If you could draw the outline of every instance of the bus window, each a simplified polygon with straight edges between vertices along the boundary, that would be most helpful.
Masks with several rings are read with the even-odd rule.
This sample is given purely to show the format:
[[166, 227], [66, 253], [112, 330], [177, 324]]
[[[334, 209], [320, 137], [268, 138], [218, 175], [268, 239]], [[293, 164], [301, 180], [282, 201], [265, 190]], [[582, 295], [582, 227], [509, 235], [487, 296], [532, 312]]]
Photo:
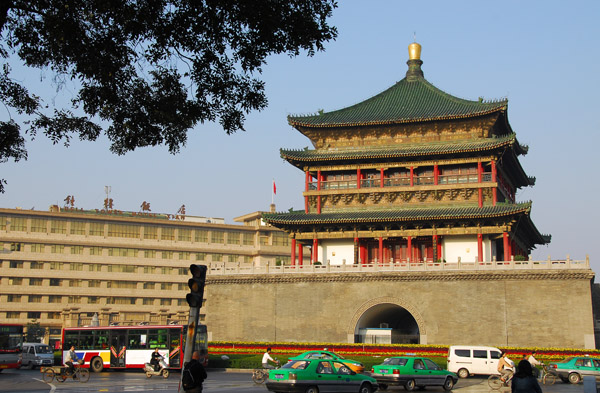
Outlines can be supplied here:
[[94, 349], [108, 349], [109, 330], [98, 330], [94, 332], [95, 334], [95, 340]]
[[147, 349], [147, 333], [148, 333], [147, 329], [131, 329], [128, 333], [128, 349]]
[[167, 329], [149, 329], [148, 341], [150, 349], [159, 348], [168, 348], [167, 335]]
[[79, 331], [65, 331], [64, 334], [63, 350], [67, 350], [66, 351], [70, 350], [71, 346], [75, 346], [76, 349], [79, 348]]
[[93, 331], [89, 330], [91, 331], [82, 331], [80, 332], [79, 341], [79, 345], [76, 346], [76, 349], [79, 350], [90, 349], [94, 349], [94, 342]]

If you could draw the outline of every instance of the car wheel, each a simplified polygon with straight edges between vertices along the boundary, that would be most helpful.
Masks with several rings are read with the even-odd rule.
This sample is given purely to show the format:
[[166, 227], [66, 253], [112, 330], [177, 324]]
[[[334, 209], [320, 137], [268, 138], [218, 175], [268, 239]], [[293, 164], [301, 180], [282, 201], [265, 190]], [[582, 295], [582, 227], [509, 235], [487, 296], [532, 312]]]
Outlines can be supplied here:
[[373, 390], [372, 389], [371, 385], [367, 383], [364, 383], [360, 388], [359, 393], [372, 393]]
[[468, 370], [464, 368], [462, 368], [457, 371], [457, 373], [458, 377], [463, 378], [467, 378], [470, 374]]
[[90, 368], [92, 371], [97, 373], [102, 372], [104, 366], [103, 365], [103, 360], [99, 357], [95, 357], [91, 360], [90, 364]]
[[443, 385], [443, 389], [446, 391], [448, 391], [452, 390], [454, 386], [454, 382], [452, 378], [448, 377], [445, 381]]
[[577, 384], [581, 381], [581, 377], [579, 374], [575, 373], [570, 373], [568, 377], [569, 382], [573, 384]]
[[414, 379], [410, 379], [412, 380], [408, 380], [405, 384], [404, 387], [406, 391], [411, 391], [415, 390], [416, 384]]
[[305, 393], [319, 393], [319, 391], [317, 387], [315, 386], [311, 386], [306, 389]]
[[379, 390], [380, 390], [384, 391], [388, 389], [388, 385], [386, 384], [379, 384]]

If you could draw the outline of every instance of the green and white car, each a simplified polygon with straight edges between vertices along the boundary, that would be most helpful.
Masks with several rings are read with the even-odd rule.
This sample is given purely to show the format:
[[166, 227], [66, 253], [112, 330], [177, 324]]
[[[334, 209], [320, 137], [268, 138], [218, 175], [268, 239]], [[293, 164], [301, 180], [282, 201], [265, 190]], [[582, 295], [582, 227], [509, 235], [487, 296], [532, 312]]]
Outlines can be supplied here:
[[422, 389], [428, 386], [442, 386], [445, 391], [452, 390], [458, 379], [456, 374], [443, 369], [430, 359], [421, 357], [402, 356], [404, 357], [393, 357], [386, 359], [382, 364], [373, 366], [371, 374], [377, 381], [381, 390], [387, 389], [388, 385], [399, 386], [404, 386], [405, 390], [411, 391], [417, 388]]
[[311, 350], [290, 358], [290, 360], [311, 359], [320, 359], [337, 360], [342, 362], [349, 366], [351, 370], [357, 373], [362, 373], [364, 370], [364, 365], [357, 361], [349, 359], [344, 358], [343, 356], [333, 352], [325, 350]]
[[313, 393], [342, 392], [373, 393], [378, 389], [378, 383], [374, 378], [354, 372], [345, 364], [337, 360], [321, 359], [297, 359], [291, 360], [279, 369], [270, 370], [266, 386], [269, 391], [276, 392]]

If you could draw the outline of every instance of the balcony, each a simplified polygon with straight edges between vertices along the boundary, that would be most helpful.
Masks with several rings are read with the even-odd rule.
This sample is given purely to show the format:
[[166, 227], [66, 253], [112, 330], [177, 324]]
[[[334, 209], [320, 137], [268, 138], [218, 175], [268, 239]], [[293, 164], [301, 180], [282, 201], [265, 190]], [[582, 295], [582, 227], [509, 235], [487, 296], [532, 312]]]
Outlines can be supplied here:
[[[478, 174], [460, 174], [458, 175], [438, 175], [438, 185], [448, 185], [459, 184], [478, 183]], [[355, 178], [350, 180], [322, 181], [320, 190], [340, 190], [357, 189], [357, 182]], [[397, 177], [393, 178], [383, 178], [383, 188], [390, 187], [411, 187], [411, 182], [409, 177]], [[426, 185], [435, 185], [435, 177], [430, 175], [425, 176], [413, 176], [413, 186]], [[364, 179], [360, 180], [360, 189], [377, 188], [381, 188], [381, 178], [373, 178], [371, 179]], [[492, 177], [491, 172], [484, 172], [482, 175], [482, 182], [492, 182]], [[308, 182], [308, 191], [314, 191], [318, 189], [318, 182]]]

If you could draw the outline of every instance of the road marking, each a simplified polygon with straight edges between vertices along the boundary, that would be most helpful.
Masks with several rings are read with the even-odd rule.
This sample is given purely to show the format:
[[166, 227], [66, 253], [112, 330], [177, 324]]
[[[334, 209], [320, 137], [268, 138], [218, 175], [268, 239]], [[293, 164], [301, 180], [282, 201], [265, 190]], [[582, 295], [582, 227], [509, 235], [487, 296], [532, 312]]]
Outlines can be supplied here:
[[50, 383], [46, 382], [41, 379], [35, 378], [31, 378], [33, 379], [40, 382], [47, 383], [51, 388], [50, 392], [48, 393], [54, 393], [56, 389], [56, 386]]

